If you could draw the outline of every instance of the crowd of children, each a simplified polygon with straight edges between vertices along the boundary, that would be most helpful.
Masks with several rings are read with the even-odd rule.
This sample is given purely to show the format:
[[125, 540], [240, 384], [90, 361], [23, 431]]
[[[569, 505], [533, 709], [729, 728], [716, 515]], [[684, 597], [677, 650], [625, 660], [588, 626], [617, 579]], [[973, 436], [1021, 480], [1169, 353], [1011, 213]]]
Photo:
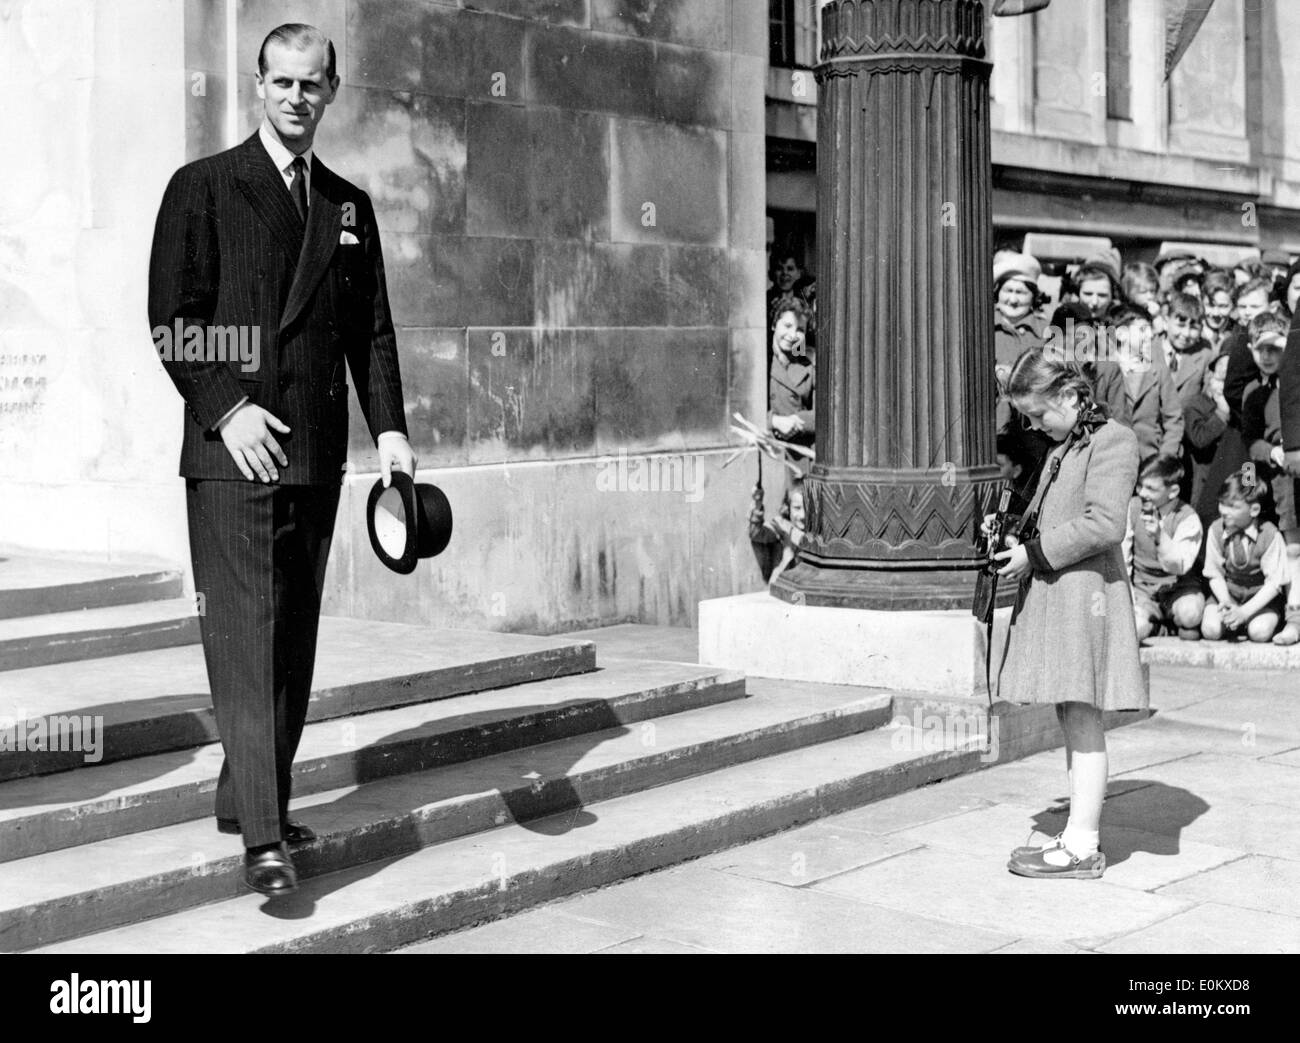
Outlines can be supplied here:
[[1024, 352], [1034, 350], [1078, 365], [1094, 386], [1096, 405], [1136, 434], [1141, 468], [1128, 515], [1124, 554], [1132, 587], [1135, 619], [1140, 640], [1165, 631], [1189, 640], [1245, 639], [1287, 645], [1300, 642], [1300, 535], [1295, 480], [1282, 447], [1278, 377], [1292, 314], [1300, 299], [1300, 261], [1282, 272], [1260, 262], [1245, 262], [1233, 270], [1208, 268], [1187, 255], [1162, 256], [1155, 264], [1121, 264], [1115, 250], [1089, 259], [1068, 280], [1050, 322], [1043, 322], [1038, 261], [1008, 249], [995, 258], [995, 377], [998, 382], [998, 457], [1004, 474], [1023, 503], [1049, 446], [1013, 408], [1006, 392], [1007, 373]]

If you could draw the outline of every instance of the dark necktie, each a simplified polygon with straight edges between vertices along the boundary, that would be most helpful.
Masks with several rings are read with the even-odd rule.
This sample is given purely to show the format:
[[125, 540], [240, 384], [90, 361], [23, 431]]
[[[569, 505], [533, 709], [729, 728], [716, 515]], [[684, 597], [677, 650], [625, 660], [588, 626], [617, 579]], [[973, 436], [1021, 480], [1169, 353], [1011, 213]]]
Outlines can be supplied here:
[[308, 206], [305, 180], [306, 164], [302, 157], [298, 156], [292, 161], [293, 181], [291, 187], [291, 193], [300, 217], [305, 224], [307, 217], [307, 210]]
[[1177, 373], [1179, 367], [1180, 361], [1178, 353], [1175, 351], [1172, 356], [1169, 363], [1169, 368], [1171, 373]]

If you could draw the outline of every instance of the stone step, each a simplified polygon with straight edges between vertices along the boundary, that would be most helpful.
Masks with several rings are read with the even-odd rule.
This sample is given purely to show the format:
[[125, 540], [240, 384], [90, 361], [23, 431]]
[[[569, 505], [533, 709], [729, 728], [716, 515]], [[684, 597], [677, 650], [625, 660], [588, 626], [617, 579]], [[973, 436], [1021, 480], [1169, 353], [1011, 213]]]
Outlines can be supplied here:
[[[304, 880], [352, 870], [362, 879], [381, 871], [385, 860], [486, 831], [477, 869], [514, 874], [508, 853], [497, 866], [498, 825], [561, 815], [545, 824], [521, 827], [525, 833], [564, 830], [604, 819], [582, 808], [654, 786], [659, 815], [693, 817], [692, 798], [672, 789], [683, 778], [818, 744], [877, 727], [889, 719], [891, 696], [825, 685], [821, 690], [771, 693], [427, 771], [316, 794], [295, 802], [295, 813], [319, 833], [317, 841], [298, 849], [295, 859]], [[227, 922], [220, 945], [259, 948], [260, 895], [253, 906], [242, 905], [242, 852], [234, 838], [216, 833], [209, 821], [185, 823], [0, 865], [0, 950], [25, 949], [71, 939], [83, 950], [131, 948], [130, 932], [150, 931], [140, 920], [179, 912], [206, 921], [208, 911], [192, 907], [215, 901], [238, 918]], [[202, 930], [188, 942], [195, 950], [206, 950], [207, 934]], [[274, 911], [296, 916], [296, 898]], [[92, 938], [77, 937], [119, 925], [125, 928]], [[565, 849], [565, 838], [547, 837]]]
[[[301, 797], [406, 772], [419, 771], [745, 697], [744, 680], [739, 673], [678, 663], [606, 661], [600, 670], [307, 725], [295, 761], [294, 795]], [[214, 791], [224, 752], [218, 743], [84, 768], [54, 775], [22, 778], [0, 783], [0, 863], [199, 818], [212, 822]]]
[[[863, 732], [764, 756], [633, 792], [613, 793], [586, 812], [576, 807], [525, 823], [508, 823], [510, 804], [495, 794], [503, 826], [422, 847], [414, 834], [406, 851], [397, 843], [387, 859], [307, 879], [296, 895], [273, 902], [252, 893], [40, 948], [36, 951], [68, 953], [297, 952], [384, 952], [564, 896], [723, 849], [979, 767], [980, 754], [974, 741], [936, 752], [914, 752], [896, 737], [903, 727]], [[62, 922], [61, 906], [50, 904], [44, 920], [18, 919], [9, 938], [39, 938], [47, 925]], [[718, 715], [759, 702], [755, 699], [698, 713]], [[79, 863], [99, 878], [108, 867], [85, 860]], [[574, 783], [576, 800], [592, 800], [585, 786]], [[667, 721], [659, 729], [660, 740], [667, 738]], [[661, 755], [641, 748], [642, 758]], [[622, 740], [637, 746], [635, 734]]]
[[1283, 646], [1247, 641], [1184, 641], [1176, 637], [1147, 638], [1140, 648], [1142, 662], [1148, 665], [1205, 667], [1226, 670], [1300, 670], [1300, 645]]
[[[65, 771], [87, 764], [84, 747], [99, 734], [103, 763], [217, 742], [202, 647], [194, 645], [5, 672], [0, 690], [0, 734], [0, 780]], [[587, 671], [595, 668], [594, 646], [588, 642], [479, 631], [435, 629], [425, 626], [325, 617], [321, 624], [308, 721], [318, 721]], [[66, 723], [54, 718], [75, 717], [77, 748], [35, 750], [34, 726]]]
[[199, 621], [194, 612], [194, 603], [185, 597], [100, 608], [0, 619], [0, 671], [4, 671], [120, 655], [197, 643], [200, 639]]
[[106, 563], [34, 555], [0, 550], [0, 619], [76, 611], [180, 597], [183, 593], [183, 575], [181, 571], [154, 564]]

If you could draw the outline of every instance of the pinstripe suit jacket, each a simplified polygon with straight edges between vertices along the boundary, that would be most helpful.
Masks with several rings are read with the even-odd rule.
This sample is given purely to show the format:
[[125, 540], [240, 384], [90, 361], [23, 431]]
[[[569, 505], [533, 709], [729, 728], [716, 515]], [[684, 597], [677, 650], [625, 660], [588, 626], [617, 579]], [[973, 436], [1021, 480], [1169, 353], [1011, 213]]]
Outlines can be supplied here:
[[[203, 329], [203, 351], [183, 352], [173, 340], [164, 365], [187, 405], [180, 471], [185, 478], [244, 480], [212, 426], [246, 395], [292, 429], [278, 438], [290, 462], [281, 472], [281, 484], [338, 484], [346, 459], [348, 417], [345, 360], [372, 437], [386, 431], [406, 432], [398, 358], [389, 308], [378, 228], [369, 196], [313, 158], [310, 202], [305, 230], [279, 172], [255, 133], [239, 146], [179, 168], [166, 189], [155, 226], [149, 277], [149, 317], [158, 347], [160, 329]], [[246, 370], [249, 348], [241, 359], [223, 338], [207, 336], [211, 326], [257, 338], [258, 368]], [[345, 231], [358, 242], [341, 243]]]

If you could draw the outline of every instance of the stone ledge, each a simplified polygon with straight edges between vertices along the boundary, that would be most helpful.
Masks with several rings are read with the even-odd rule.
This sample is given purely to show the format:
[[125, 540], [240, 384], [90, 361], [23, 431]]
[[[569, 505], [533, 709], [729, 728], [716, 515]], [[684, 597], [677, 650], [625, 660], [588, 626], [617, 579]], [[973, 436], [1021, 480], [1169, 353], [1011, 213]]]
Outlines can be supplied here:
[[1300, 645], [1284, 647], [1243, 641], [1239, 642], [1183, 641], [1175, 637], [1157, 637], [1143, 642], [1140, 651], [1142, 662], [1147, 665], [1207, 667], [1228, 670], [1300, 670]]

